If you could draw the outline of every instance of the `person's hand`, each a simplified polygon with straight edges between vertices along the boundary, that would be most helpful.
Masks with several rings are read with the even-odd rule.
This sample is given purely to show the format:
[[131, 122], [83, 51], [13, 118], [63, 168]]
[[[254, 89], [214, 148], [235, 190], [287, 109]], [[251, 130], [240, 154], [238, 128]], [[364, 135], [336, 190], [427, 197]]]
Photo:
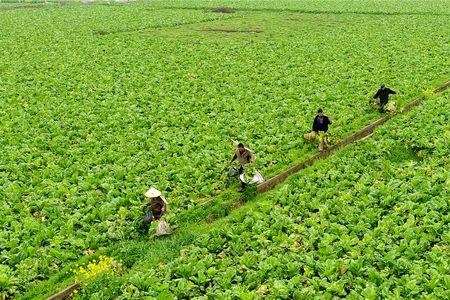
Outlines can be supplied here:
[[232, 163], [232, 161], [230, 159], [228, 162], [228, 165], [231, 165]]

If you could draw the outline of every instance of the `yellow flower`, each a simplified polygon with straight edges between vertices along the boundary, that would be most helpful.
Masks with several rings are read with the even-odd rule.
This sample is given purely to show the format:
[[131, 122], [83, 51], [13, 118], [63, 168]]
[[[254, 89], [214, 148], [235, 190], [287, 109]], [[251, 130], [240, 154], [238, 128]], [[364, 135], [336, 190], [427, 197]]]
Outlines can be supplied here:
[[432, 89], [427, 89], [422, 92], [426, 95], [431, 95], [435, 93], [436, 92]]
[[79, 282], [85, 282], [89, 279], [98, 275], [103, 274], [109, 274], [120, 273], [122, 267], [122, 263], [113, 259], [112, 257], [99, 256], [99, 260], [93, 260], [88, 264], [86, 269], [84, 266], [80, 266], [77, 272], [75, 272], [76, 277]]

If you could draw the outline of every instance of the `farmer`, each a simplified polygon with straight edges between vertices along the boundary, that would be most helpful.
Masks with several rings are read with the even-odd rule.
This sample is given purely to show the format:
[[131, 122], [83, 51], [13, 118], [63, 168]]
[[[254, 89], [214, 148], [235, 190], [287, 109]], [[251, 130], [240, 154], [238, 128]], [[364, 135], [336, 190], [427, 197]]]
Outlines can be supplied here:
[[151, 199], [145, 204], [143, 209], [144, 215], [144, 223], [148, 225], [153, 221], [160, 219], [162, 215], [166, 212], [167, 208], [167, 201], [161, 196], [161, 192], [154, 188], [150, 188], [145, 194], [146, 197]]
[[[237, 150], [234, 155], [232, 159], [229, 162], [230, 166], [234, 160], [238, 159], [239, 168], [238, 171], [240, 175], [244, 173], [244, 165], [253, 163], [255, 159], [254, 153], [249, 149], [245, 147], [243, 143], [239, 143], [238, 146]], [[240, 181], [242, 182], [240, 192], [243, 192], [246, 186], [246, 184], [244, 181]]]
[[379, 89], [373, 97], [373, 99], [378, 99], [380, 103], [380, 111], [383, 112], [384, 112], [384, 108], [386, 104], [387, 104], [389, 99], [388, 99], [390, 94], [396, 94], [396, 92], [386, 87], [385, 84], [382, 84]]
[[323, 110], [322, 109], [318, 109], [316, 117], [314, 119], [312, 129], [317, 134], [320, 132], [324, 132], [325, 134], [328, 130], [328, 125], [332, 124], [331, 120], [326, 116], [323, 114]]
[[304, 135], [307, 140], [314, 140], [320, 133], [319, 140], [319, 151], [323, 151], [323, 150], [327, 145], [326, 136], [324, 136], [325, 134], [328, 130], [328, 125], [332, 124], [331, 120], [326, 116], [323, 114], [323, 110], [322, 109], [318, 109], [316, 117], [314, 119], [312, 127], [312, 132], [308, 133]]

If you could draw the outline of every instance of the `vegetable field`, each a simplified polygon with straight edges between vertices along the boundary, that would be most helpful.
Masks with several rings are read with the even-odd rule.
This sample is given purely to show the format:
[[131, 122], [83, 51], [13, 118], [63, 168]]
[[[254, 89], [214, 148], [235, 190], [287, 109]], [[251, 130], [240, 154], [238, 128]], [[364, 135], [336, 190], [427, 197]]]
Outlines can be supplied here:
[[[92, 282], [84, 287], [78, 298], [131, 298], [160, 295], [187, 298], [199, 296], [248, 299], [265, 296], [276, 298], [345, 296], [371, 298], [388, 296], [446, 298], [449, 290], [448, 249], [449, 158], [448, 95], [430, 96], [425, 107], [392, 121], [377, 132], [374, 139], [351, 148], [290, 180], [272, 193], [258, 198], [228, 218], [211, 224], [197, 223], [194, 231], [184, 230], [189, 220], [201, 221], [206, 200], [218, 205], [238, 199], [238, 183], [226, 180], [226, 162], [234, 152], [233, 141], [241, 141], [256, 152], [258, 169], [268, 178], [314, 153], [317, 145], [303, 141], [303, 132], [309, 129], [316, 110], [321, 106], [332, 119], [331, 141], [339, 140], [381, 116], [367, 104], [381, 82], [399, 92], [393, 99], [398, 108], [413, 98], [449, 79], [450, 12], [447, 0], [425, 1], [202, 1], [189, 0], [124, 3], [92, 3], [64, 2], [0, 3], [0, 296], [9, 297], [37, 298], [54, 291], [55, 285], [75, 280], [80, 274], [73, 270], [81, 266]], [[170, 205], [169, 223], [181, 227], [172, 240], [154, 242], [138, 231], [144, 192], [150, 185], [162, 190]], [[153, 261], [156, 249], [172, 242], [170, 260]], [[99, 264], [91, 262], [101, 254], [103, 258]]]
[[242, 211], [198, 239], [193, 245], [181, 249], [179, 257], [165, 265], [152, 266], [148, 268], [138, 265], [118, 282], [116, 277], [102, 278], [92, 286], [97, 288], [106, 282], [117, 288], [101, 292], [89, 290], [80, 298], [103, 295], [109, 297], [120, 295], [125, 298], [149, 296], [210, 299], [256, 299], [262, 297], [277, 299], [299, 299], [345, 297], [351, 299], [407, 298], [446, 299], [450, 298], [450, 218], [448, 213], [450, 201], [450, 131], [448, 112], [450, 105], [448, 93], [431, 97], [424, 106], [406, 116], [399, 117], [377, 132], [372, 139], [348, 147], [336, 156], [296, 175], [279, 189], [260, 198], [257, 205], [250, 211]]

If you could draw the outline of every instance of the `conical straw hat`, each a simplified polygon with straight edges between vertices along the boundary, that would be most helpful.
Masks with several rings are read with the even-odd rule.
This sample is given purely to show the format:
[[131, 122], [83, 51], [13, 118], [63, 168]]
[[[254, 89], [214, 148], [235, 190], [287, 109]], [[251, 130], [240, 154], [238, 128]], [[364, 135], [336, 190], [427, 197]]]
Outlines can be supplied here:
[[154, 188], [150, 188], [145, 194], [146, 197], [151, 198], [155, 198], [161, 196], [161, 192]]

